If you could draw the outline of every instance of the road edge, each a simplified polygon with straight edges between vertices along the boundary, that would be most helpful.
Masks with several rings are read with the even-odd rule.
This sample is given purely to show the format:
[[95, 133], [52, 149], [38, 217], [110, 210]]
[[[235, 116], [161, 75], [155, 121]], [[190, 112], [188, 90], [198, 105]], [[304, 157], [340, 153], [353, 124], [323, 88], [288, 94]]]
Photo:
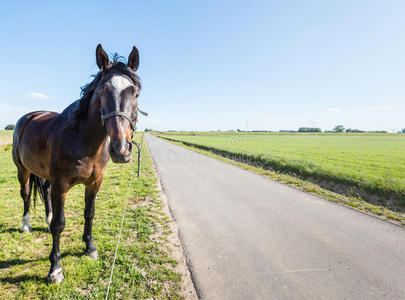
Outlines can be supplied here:
[[145, 143], [149, 154], [152, 160], [153, 164], [153, 168], [154, 174], [157, 180], [157, 185], [156, 187], [159, 192], [159, 199], [163, 205], [162, 206], [162, 210], [168, 217], [170, 221], [169, 225], [171, 232], [168, 237], [168, 243], [172, 250], [173, 250], [172, 255], [178, 263], [175, 269], [182, 277], [182, 284], [181, 295], [186, 299], [199, 299], [200, 297], [193, 275], [192, 267], [189, 258], [188, 260], [187, 252], [182, 241], [181, 235], [174, 217], [169, 205], [168, 200], [166, 196], [157, 170], [155, 165], [155, 161], [150, 151], [149, 146], [147, 139], [146, 135]]

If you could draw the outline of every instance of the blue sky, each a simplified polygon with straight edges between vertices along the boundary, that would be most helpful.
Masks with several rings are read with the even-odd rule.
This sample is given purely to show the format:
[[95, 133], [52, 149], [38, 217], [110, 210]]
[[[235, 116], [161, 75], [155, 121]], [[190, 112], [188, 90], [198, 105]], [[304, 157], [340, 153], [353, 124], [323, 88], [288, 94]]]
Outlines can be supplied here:
[[150, 113], [150, 117], [140, 119], [139, 128], [152, 127], [157, 130], [188, 130], [245, 129], [247, 121], [249, 129], [296, 129], [301, 126], [315, 126], [328, 130], [339, 124], [349, 127], [369, 130], [378, 129], [391, 130], [405, 128], [405, 1], [377, 1], [371, 0], [329, 1], [187, 1], [70, 1], [63, 4], [59, 1], [1, 2], [0, 7], [0, 29], [2, 69], [0, 73], [0, 126], [15, 122], [22, 114], [34, 110], [46, 110], [61, 111], [80, 96], [80, 87], [91, 80], [90, 75], [98, 71], [95, 61], [95, 47], [100, 42], [108, 53], [118, 52], [126, 57], [134, 44], [138, 47], [141, 57], [139, 71], [143, 85], [140, 101], [140, 108]]

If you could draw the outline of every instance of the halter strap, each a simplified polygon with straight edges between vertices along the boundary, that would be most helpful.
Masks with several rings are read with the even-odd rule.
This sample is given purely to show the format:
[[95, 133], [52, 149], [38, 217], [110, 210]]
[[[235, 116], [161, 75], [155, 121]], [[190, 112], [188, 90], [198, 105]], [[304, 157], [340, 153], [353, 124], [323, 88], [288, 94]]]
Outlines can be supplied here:
[[134, 132], [135, 132], [135, 125], [132, 121], [130, 117], [127, 113], [118, 111], [115, 111], [108, 113], [104, 115], [101, 111], [101, 118], [103, 125], [104, 123], [104, 121], [114, 116], [121, 116], [126, 118], [129, 122]]
[[[136, 127], [135, 125], [128, 114], [124, 112], [119, 111], [115, 111], [105, 114], [103, 114], [101, 108], [100, 109], [102, 123], [104, 126], [104, 121], [114, 116], [122, 116], [126, 118], [129, 122], [134, 132], [136, 131]], [[147, 116], [148, 116], [148, 113], [143, 111], [138, 108], [137, 109], [142, 115]]]
[[148, 116], [148, 113], [143, 111], [138, 108], [137, 109], [142, 115], [147, 116]]

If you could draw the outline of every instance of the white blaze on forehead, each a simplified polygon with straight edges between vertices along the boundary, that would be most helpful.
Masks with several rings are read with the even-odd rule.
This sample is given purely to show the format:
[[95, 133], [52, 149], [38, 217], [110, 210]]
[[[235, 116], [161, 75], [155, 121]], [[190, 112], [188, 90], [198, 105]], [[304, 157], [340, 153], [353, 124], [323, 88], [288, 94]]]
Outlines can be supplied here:
[[128, 87], [133, 85], [130, 81], [130, 80], [125, 77], [119, 76], [115, 76], [110, 79], [111, 84], [116, 90], [120, 92], [127, 88]]

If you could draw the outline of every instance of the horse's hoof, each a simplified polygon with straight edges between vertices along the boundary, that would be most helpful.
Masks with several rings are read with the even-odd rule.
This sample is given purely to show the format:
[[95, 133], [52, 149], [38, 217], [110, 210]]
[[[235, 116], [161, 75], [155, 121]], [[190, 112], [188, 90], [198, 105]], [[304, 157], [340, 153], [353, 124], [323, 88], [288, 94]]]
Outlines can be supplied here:
[[86, 252], [85, 254], [95, 260], [99, 259], [98, 258], [98, 251], [96, 250], [94, 250], [90, 252]]
[[31, 227], [27, 225], [24, 224], [22, 227], [21, 232], [24, 233], [29, 233], [31, 231]]
[[30, 232], [31, 230], [30, 220], [30, 216], [28, 212], [27, 214], [22, 217], [23, 224], [22, 227], [21, 231], [24, 232]]
[[47, 279], [48, 283], [52, 283], [61, 284], [63, 282], [64, 278], [63, 271], [62, 273], [62, 268], [59, 268], [57, 269], [51, 273], [48, 274]]

